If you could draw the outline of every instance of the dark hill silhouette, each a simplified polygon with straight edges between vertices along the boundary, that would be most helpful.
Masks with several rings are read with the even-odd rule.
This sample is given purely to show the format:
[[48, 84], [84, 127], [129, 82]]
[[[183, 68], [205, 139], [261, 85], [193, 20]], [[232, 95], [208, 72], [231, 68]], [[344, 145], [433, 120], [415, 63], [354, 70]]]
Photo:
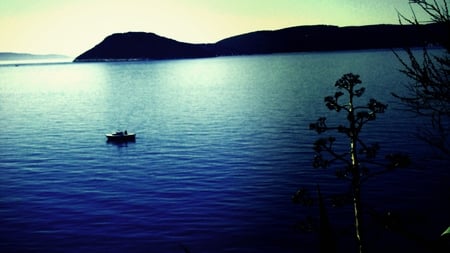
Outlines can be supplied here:
[[224, 55], [233, 54], [257, 54], [287, 52], [318, 51], [354, 50], [367, 49], [394, 48], [409, 46], [418, 46], [423, 45], [424, 38], [430, 38], [436, 41], [439, 33], [433, 30], [439, 30], [439, 27], [429, 26], [430, 30], [418, 31], [416, 27], [395, 25], [379, 25], [356, 27], [342, 27], [320, 25], [322, 26], [304, 26], [294, 27], [273, 31], [262, 31], [245, 34], [225, 39], [216, 43], [219, 52]]
[[448, 36], [446, 28], [436, 24], [432, 24], [420, 27], [408, 25], [378, 25], [346, 27], [329, 26], [325, 25], [292, 27], [274, 31], [257, 31], [228, 38], [213, 44], [195, 44], [180, 42], [159, 36], [153, 33], [133, 32], [110, 35], [101, 43], [76, 58], [75, 61], [135, 60], [163, 59], [196, 58], [232, 55], [263, 54], [291, 52], [321, 51], [356, 50], [422, 46], [424, 42], [431, 43], [442, 41]]
[[136, 59], [165, 59], [188, 58], [206, 57], [213, 56], [206, 49], [204, 45], [185, 43], [159, 36], [153, 33], [135, 32], [128, 32], [130, 33], [114, 34], [109, 36], [93, 48], [82, 54], [75, 59], [75, 61], [117, 60]]

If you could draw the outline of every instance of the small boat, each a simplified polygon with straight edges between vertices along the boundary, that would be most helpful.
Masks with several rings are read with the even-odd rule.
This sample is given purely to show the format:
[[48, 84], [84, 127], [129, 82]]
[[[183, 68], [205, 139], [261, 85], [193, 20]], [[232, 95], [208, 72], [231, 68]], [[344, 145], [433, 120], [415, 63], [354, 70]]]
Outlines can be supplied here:
[[110, 142], [129, 142], [135, 141], [136, 134], [134, 133], [129, 133], [125, 130], [124, 132], [120, 131], [113, 132], [108, 134], [106, 134], [107, 141]]

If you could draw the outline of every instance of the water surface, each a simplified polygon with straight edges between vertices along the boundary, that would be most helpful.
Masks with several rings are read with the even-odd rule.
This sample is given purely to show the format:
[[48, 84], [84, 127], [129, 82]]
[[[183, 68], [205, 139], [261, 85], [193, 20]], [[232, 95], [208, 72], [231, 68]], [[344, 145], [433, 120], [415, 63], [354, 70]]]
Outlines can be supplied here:
[[[427, 220], [412, 224], [436, 234], [440, 227], [430, 223], [450, 224], [447, 214], [449, 190], [448, 176], [436, 175], [424, 169], [428, 163], [422, 161], [430, 149], [416, 140], [412, 135], [420, 121], [395, 109], [395, 101], [390, 95], [391, 91], [402, 92], [407, 81], [397, 70], [400, 66], [391, 51], [288, 54], [142, 62], [39, 64], [0, 67], [0, 223], [0, 248], [3, 252], [183, 252], [185, 246], [192, 252], [317, 252], [317, 235], [301, 233], [293, 225], [307, 214], [317, 214], [316, 209], [308, 210], [292, 204], [291, 196], [301, 186], [314, 187], [318, 182], [325, 193], [332, 193], [343, 184], [330, 173], [316, 172], [311, 166], [313, 154], [312, 144], [318, 135], [308, 129], [309, 124], [323, 114], [332, 117], [323, 104], [323, 96], [334, 94], [334, 82], [345, 73], [352, 72], [360, 74], [367, 91], [366, 99], [373, 97], [390, 104], [389, 111], [370, 127], [375, 131], [367, 136], [381, 143], [385, 154], [393, 150], [403, 150], [419, 158], [411, 170], [371, 181], [364, 190], [367, 202], [376, 208], [414, 210]], [[351, 222], [351, 209], [330, 209], [330, 215], [337, 228], [342, 249], [347, 249], [352, 234], [343, 233]], [[138, 133], [136, 142], [118, 145], [107, 143], [104, 134], [117, 129]], [[375, 245], [395, 236], [380, 231], [371, 241]], [[434, 207], [440, 207], [433, 218], [426, 216]]]

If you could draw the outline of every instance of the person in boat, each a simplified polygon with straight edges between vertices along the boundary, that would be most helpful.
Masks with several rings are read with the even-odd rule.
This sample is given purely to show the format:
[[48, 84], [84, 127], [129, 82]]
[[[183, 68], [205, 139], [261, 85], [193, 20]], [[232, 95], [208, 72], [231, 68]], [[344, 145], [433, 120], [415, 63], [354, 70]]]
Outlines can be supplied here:
[[128, 135], [127, 130], [125, 130], [124, 133], [124, 135]]

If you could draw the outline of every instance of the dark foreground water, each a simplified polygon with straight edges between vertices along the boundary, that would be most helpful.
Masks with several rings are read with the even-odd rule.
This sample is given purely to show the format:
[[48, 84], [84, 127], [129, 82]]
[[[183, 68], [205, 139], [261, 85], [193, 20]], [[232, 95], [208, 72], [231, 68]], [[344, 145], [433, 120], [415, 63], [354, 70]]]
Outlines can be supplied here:
[[[375, 253], [380, 250], [423, 250], [421, 239], [435, 239], [450, 223], [449, 212], [450, 188], [446, 162], [432, 161], [433, 153], [412, 135], [420, 121], [397, 110], [390, 91], [401, 92], [407, 80], [397, 71], [399, 65], [391, 52], [387, 51], [296, 54], [146, 62], [22, 65], [0, 66], [0, 252], [194, 252], [318, 252], [318, 233], [301, 233], [294, 225], [308, 215], [317, 216], [317, 210], [293, 205], [290, 197], [301, 186], [313, 188], [319, 183], [325, 194], [334, 193], [344, 183], [334, 178], [332, 170], [325, 172], [312, 169], [312, 143], [318, 136], [308, 129], [309, 124], [327, 113], [322, 101], [324, 96], [334, 94], [334, 82], [348, 71], [360, 74], [367, 91], [365, 98], [375, 97], [390, 104], [388, 112], [375, 122], [368, 137], [381, 143], [385, 155], [394, 150], [402, 150], [413, 155], [414, 163], [410, 169], [373, 179], [364, 186], [363, 198], [370, 210], [400, 212], [407, 222], [408, 231], [418, 235], [404, 237], [397, 232], [387, 231], [370, 217], [366, 217], [369, 228], [369, 245]], [[339, 248], [343, 253], [352, 248], [351, 208], [329, 208], [330, 218], [334, 225]], [[119, 145], [107, 143], [104, 134], [118, 128], [137, 133], [137, 142]]]

